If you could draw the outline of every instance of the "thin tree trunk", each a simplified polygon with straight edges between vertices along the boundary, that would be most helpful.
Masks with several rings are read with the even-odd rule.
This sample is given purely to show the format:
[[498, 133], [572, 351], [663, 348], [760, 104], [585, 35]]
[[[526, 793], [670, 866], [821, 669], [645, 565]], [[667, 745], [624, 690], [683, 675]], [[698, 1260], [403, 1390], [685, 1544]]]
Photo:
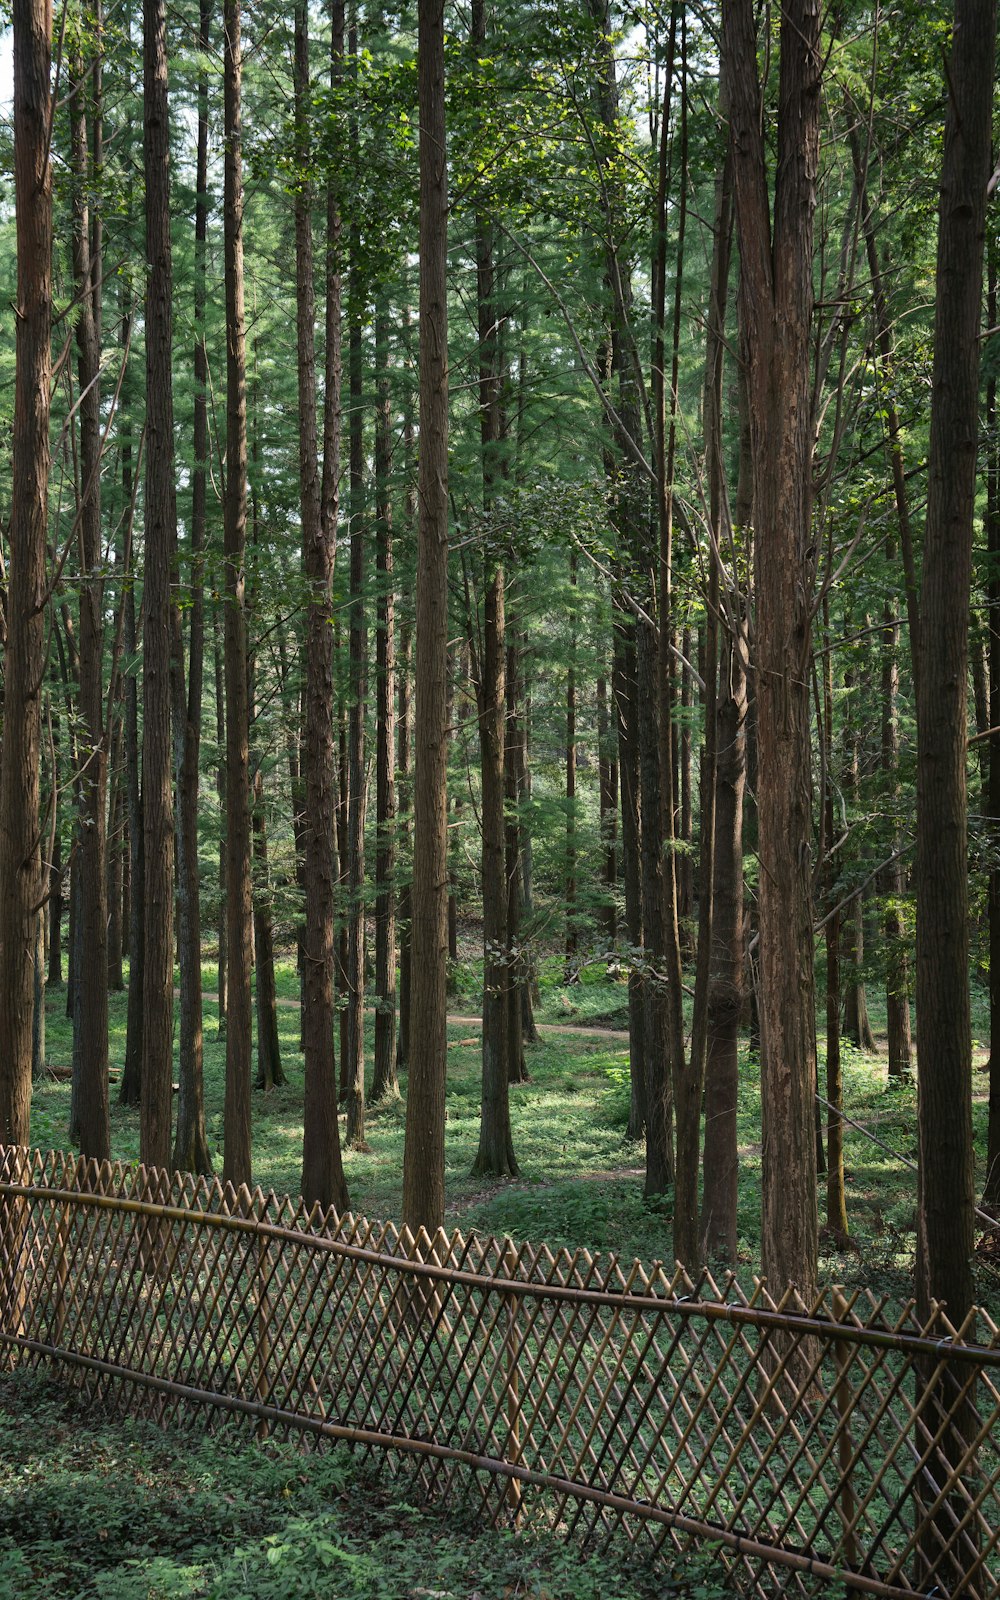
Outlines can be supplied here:
[[375, 931], [376, 945], [373, 1104], [400, 1098], [396, 1070], [396, 930], [395, 901], [396, 803], [394, 769], [395, 720], [394, 716], [395, 618], [390, 478], [392, 467], [392, 418], [388, 363], [389, 318], [384, 308], [376, 319], [376, 365], [378, 380], [375, 439], [377, 608], [376, 657], [376, 802]]
[[224, 1038], [227, 1028], [228, 1006], [228, 882], [227, 868], [228, 794], [226, 766], [227, 737], [226, 733], [223, 649], [220, 643], [218, 609], [213, 610], [213, 648], [216, 718], [216, 741], [220, 754], [216, 777], [216, 785], [219, 804], [219, 870], [218, 874], [219, 902], [217, 980], [218, 1010], [218, 1038]]
[[652, 626], [640, 620], [637, 629], [637, 706], [642, 708], [636, 721], [641, 815], [640, 842], [643, 946], [652, 972], [645, 971], [642, 978], [646, 1153], [644, 1194], [647, 1199], [664, 1194], [675, 1181], [673, 1141], [674, 1086], [670, 1054], [670, 997], [663, 976], [665, 937], [661, 883], [661, 841], [654, 821], [661, 813], [660, 733], [656, 711], [658, 649]]
[[576, 707], [576, 649], [577, 607], [576, 600], [578, 556], [573, 546], [570, 552], [569, 582], [570, 586], [569, 627], [571, 631], [569, 660], [566, 684], [566, 743], [565, 776], [566, 826], [565, 861], [565, 983], [579, 981], [577, 958], [579, 939], [576, 908], [577, 888], [576, 774], [577, 768]]
[[[508, 941], [508, 885], [505, 824], [506, 668], [505, 578], [501, 552], [488, 543], [484, 552], [482, 626], [478, 656], [472, 655], [476, 685], [481, 771], [481, 857], [483, 926], [482, 1079], [480, 1139], [472, 1173], [505, 1176], [518, 1174], [511, 1133], [509, 1098], [510, 1067], [509, 1038], [511, 977]], [[506, 474], [502, 373], [492, 223], [482, 209], [475, 217], [480, 432], [483, 506], [488, 511]], [[471, 42], [479, 60], [487, 53], [487, 16], [485, 0], [472, 0]]]
[[142, 1094], [139, 1155], [146, 1166], [168, 1167], [171, 1159], [173, 999], [173, 933], [174, 845], [172, 787], [171, 694], [172, 581], [177, 539], [173, 436], [172, 349], [172, 292], [169, 131], [165, 0], [144, 0], [144, 154], [147, 276], [146, 289], [145, 581], [144, 585], [143, 696], [144, 921]]
[[420, 515], [416, 593], [416, 767], [414, 783], [413, 982], [410, 1061], [405, 1140], [402, 1220], [411, 1230], [440, 1228], [444, 1215], [444, 1128], [447, 1057], [447, 762], [449, 731], [447, 720], [448, 551], [447, 186], [443, 0], [418, 0], [418, 54], [420, 153]]
[[[410, 676], [412, 628], [408, 617], [401, 622], [397, 685], [398, 707], [397, 738], [399, 849], [401, 858], [409, 853], [411, 835], [410, 821], [411, 769], [411, 711]], [[399, 1025], [396, 1060], [397, 1071], [408, 1070], [411, 1004], [412, 954], [412, 908], [410, 879], [408, 873], [401, 884], [398, 909], [399, 947]]]
[[[1000, 441], [997, 437], [997, 384], [995, 370], [991, 368], [986, 387], [985, 434], [987, 442], [987, 481], [986, 536], [990, 561], [987, 588], [990, 727], [1000, 730]], [[991, 866], [988, 883], [990, 1033], [988, 1135], [986, 1178], [983, 1193], [983, 1206], [1000, 1208], [1000, 866]], [[995, 828], [1000, 826], [1000, 732], [993, 733], [988, 740], [988, 776], [984, 810]], [[998, 249], [992, 238], [988, 243], [987, 325], [996, 326], [998, 310]]]
[[[704, 963], [704, 1070], [705, 1125], [700, 1243], [707, 1254], [736, 1264], [739, 1157], [737, 1139], [738, 1046], [744, 987], [743, 805], [746, 780], [746, 665], [742, 610], [734, 596], [722, 630], [719, 670], [715, 672], [715, 619], [722, 609], [718, 565], [713, 565], [708, 604], [713, 624], [707, 629], [706, 676], [712, 687], [706, 694], [706, 719], [713, 712], [715, 728], [706, 741], [701, 795], [711, 783], [714, 797], [702, 824], [703, 834], [714, 825], [713, 849], [702, 867], [700, 888], [699, 955]], [[720, 551], [730, 531], [726, 509], [726, 479], [723, 450], [723, 410], [725, 341], [733, 225], [732, 158], [728, 144], [716, 178], [710, 312], [705, 364], [704, 405], [709, 507], [715, 545]], [[720, 105], [728, 115], [728, 62], [720, 61]], [[697, 1069], [696, 1026], [692, 1031], [692, 1068]], [[703, 993], [696, 977], [699, 1004]]]
[[[144, 903], [145, 860], [143, 803], [140, 783], [141, 759], [138, 725], [138, 680], [135, 671], [129, 671], [125, 677], [126, 771], [129, 832], [129, 976], [125, 1059], [119, 1090], [120, 1104], [139, 1106], [143, 1079], [143, 1013], [145, 926]], [[135, 660], [137, 632], [134, 587], [126, 573], [127, 588], [125, 596], [124, 645], [128, 659]], [[123, 444], [123, 485], [130, 499], [132, 490], [131, 453], [127, 432]]]
[[[634, 952], [642, 944], [642, 885], [640, 867], [640, 835], [638, 757], [635, 731], [638, 715], [638, 696], [635, 659], [635, 628], [633, 618], [621, 611], [615, 623], [612, 693], [618, 731], [622, 833], [622, 851], [627, 942]], [[632, 960], [628, 972], [629, 1051], [631, 1092], [627, 1139], [638, 1142], [646, 1132], [645, 1019], [642, 975]]]
[[[350, 525], [350, 618], [349, 641], [347, 902], [348, 953], [347, 968], [347, 1055], [342, 1067], [347, 1115], [345, 1137], [348, 1148], [365, 1149], [364, 966], [365, 940], [365, 816], [367, 800], [365, 721], [367, 686], [367, 627], [364, 590], [366, 530], [364, 500], [363, 363], [360, 246], [360, 227], [355, 223], [351, 229], [351, 262], [349, 360], [350, 410], [349, 441]], [[357, 62], [357, 33], [352, 24], [349, 35], [349, 57]], [[357, 122], [352, 116], [352, 141], [357, 142]]]
[[[337, 1112], [334, 1042], [334, 866], [332, 841], [335, 813], [332, 586], [336, 539], [336, 475], [331, 462], [332, 488], [321, 504], [316, 447], [317, 427], [314, 333], [313, 250], [309, 184], [303, 181], [295, 197], [300, 496], [304, 568], [309, 594], [306, 635], [306, 722], [302, 761], [305, 784], [306, 960], [302, 1015], [305, 1091], [302, 1192], [307, 1203], [347, 1209], [348, 1193], [342, 1165]], [[299, 0], [295, 10], [295, 111], [297, 155], [302, 172], [309, 171], [310, 148], [309, 115], [308, 7]], [[332, 55], [343, 55], [343, 6], [336, 0], [333, 9]], [[327, 398], [339, 423], [339, 360], [335, 360], [329, 376], [337, 392]], [[327, 287], [338, 298], [330, 316], [339, 330], [339, 278]]]
[[603, 851], [603, 878], [606, 902], [602, 910], [602, 918], [609, 959], [609, 968], [615, 965], [614, 953], [617, 936], [617, 769], [608, 704], [607, 679], [603, 674], [597, 677], [596, 693], [598, 740], [600, 829]]
[[86, 98], [90, 75], [78, 50], [71, 61], [70, 111], [73, 170], [73, 251], [75, 286], [79, 304], [76, 327], [80, 446], [80, 583], [79, 710], [81, 719], [80, 828], [74, 869], [78, 880], [77, 927], [87, 959], [77, 968], [74, 1004], [74, 1075], [75, 1125], [82, 1155], [101, 1161], [111, 1156], [108, 1089], [107, 840], [107, 790], [108, 748], [104, 723], [103, 666], [103, 557], [101, 515], [101, 423], [99, 319], [101, 261], [91, 259], [91, 225], [89, 197], [93, 191]]
[[[509, 967], [507, 1027], [508, 1077], [510, 1083], [524, 1083], [529, 1079], [524, 1050], [524, 1021], [523, 1002], [528, 982], [528, 965], [522, 949], [523, 885], [521, 858], [522, 826], [519, 813], [524, 779], [523, 728], [520, 718], [521, 683], [521, 650], [508, 631], [506, 672], [505, 795], [505, 852], [507, 903], [506, 943]], [[527, 998], [530, 1013], [530, 992]]]
[[256, 879], [253, 898], [253, 911], [256, 981], [257, 1041], [257, 1069], [255, 1088], [268, 1091], [287, 1082], [281, 1061], [275, 974], [272, 904], [268, 856], [263, 777], [259, 764], [254, 773], [253, 852]]
[[241, 110], [242, 66], [240, 0], [224, 0], [225, 184], [224, 211], [227, 351], [227, 464], [224, 511], [225, 559], [225, 639], [227, 838], [227, 948], [228, 972], [223, 1179], [237, 1187], [251, 1182], [252, 970], [251, 934], [252, 912], [248, 668], [245, 561], [247, 526], [247, 406], [243, 251], [242, 115]]
[[[827, 1170], [826, 1225], [843, 1245], [848, 1231], [843, 1150], [843, 1084], [840, 1043], [840, 1010], [841, 1004], [840, 949], [841, 912], [838, 908], [838, 859], [832, 850], [834, 838], [834, 809], [832, 776], [833, 738], [833, 652], [827, 649], [824, 665], [824, 706], [823, 711], [826, 784], [824, 827], [826, 851], [828, 855], [828, 895], [833, 908], [825, 929], [827, 966], [826, 997], [826, 1090]], [[829, 633], [829, 606], [824, 601], [824, 619]]]
[[[860, 140], [855, 132], [851, 137], [852, 156], [873, 295], [876, 341], [881, 368], [886, 369], [883, 381], [887, 448], [891, 465], [899, 542], [902, 553], [913, 658], [917, 662], [918, 618], [912, 542], [900, 419], [894, 396], [892, 327], [878, 252], [873, 211], [869, 202]], [[906, 872], [899, 854], [883, 874], [882, 889], [887, 901], [884, 923], [888, 959], [887, 1006], [888, 1072], [891, 1080], [908, 1075], [912, 1066], [909, 965], [901, 906], [906, 887]], [[889, 594], [884, 603], [882, 694], [882, 769], [891, 795], [896, 799], [899, 789], [898, 668], [899, 636], [894, 595]], [[891, 570], [897, 557], [896, 539], [890, 534], [886, 539], [885, 559]], [[893, 853], [900, 851], [901, 833], [897, 823], [892, 834]]]
[[[208, 431], [207, 398], [208, 365], [205, 344], [206, 283], [205, 278], [208, 207], [208, 71], [199, 72], [195, 232], [194, 462], [191, 521], [191, 587], [187, 691], [185, 695], [183, 647], [178, 620], [175, 636], [174, 729], [177, 771], [177, 857], [179, 920], [180, 1022], [179, 1086], [173, 1166], [204, 1175], [213, 1170], [205, 1125], [203, 1069], [203, 1017], [201, 963], [201, 921], [198, 834], [204, 642], [204, 594], [203, 567], [207, 519]], [[199, 15], [199, 45], [204, 60], [210, 47], [211, 0], [201, 0]]]
[[48, 981], [52, 984], [61, 984], [62, 980], [62, 835], [57, 825], [53, 839], [53, 854], [48, 871]]
[[126, 844], [123, 770], [124, 762], [124, 710], [120, 698], [116, 697], [110, 764], [110, 789], [108, 853], [107, 867], [108, 941], [108, 975], [109, 989], [114, 992], [124, 992], [124, 920], [123, 881]]

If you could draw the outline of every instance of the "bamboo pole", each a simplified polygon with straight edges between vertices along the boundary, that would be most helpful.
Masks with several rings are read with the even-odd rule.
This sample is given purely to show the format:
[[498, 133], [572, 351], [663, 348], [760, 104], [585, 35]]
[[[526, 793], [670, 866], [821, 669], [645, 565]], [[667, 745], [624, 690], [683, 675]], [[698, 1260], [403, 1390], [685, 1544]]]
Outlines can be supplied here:
[[[506, 1294], [507, 1318], [505, 1349], [507, 1376], [507, 1409], [508, 1427], [506, 1457], [513, 1465], [519, 1462], [521, 1451], [520, 1396], [518, 1364], [518, 1321], [519, 1299], [515, 1294]], [[521, 1506], [522, 1486], [518, 1478], [513, 1476], [508, 1480], [507, 1503], [513, 1517], [517, 1516]], [[513, 1278], [516, 1268], [516, 1254], [511, 1240], [507, 1238], [504, 1243], [504, 1265], [508, 1278]]]
[[[840, 1475], [840, 1496], [843, 1537], [842, 1545], [846, 1561], [851, 1568], [857, 1565], [857, 1543], [855, 1533], [856, 1504], [851, 1481], [852, 1451], [851, 1427], [852, 1399], [848, 1373], [851, 1349], [843, 1339], [838, 1338], [833, 1346], [837, 1371], [836, 1398], [838, 1417], [838, 1448]], [[833, 1309], [836, 1318], [841, 1321], [847, 1315], [848, 1303], [839, 1287], [833, 1288]]]

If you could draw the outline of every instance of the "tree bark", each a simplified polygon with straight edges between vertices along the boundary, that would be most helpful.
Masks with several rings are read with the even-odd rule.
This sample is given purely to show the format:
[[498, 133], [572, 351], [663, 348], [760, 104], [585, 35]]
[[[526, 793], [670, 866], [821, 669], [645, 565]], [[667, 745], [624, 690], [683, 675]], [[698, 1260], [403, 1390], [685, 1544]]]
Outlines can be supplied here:
[[140, 1127], [140, 1155], [144, 1165], [168, 1168], [171, 1159], [174, 924], [173, 920], [174, 862], [171, 717], [172, 580], [177, 538], [173, 435], [172, 345], [172, 274], [170, 220], [170, 163], [165, 0], [144, 0], [144, 154], [147, 273], [146, 288], [145, 582], [144, 586], [143, 685], [144, 926], [142, 1095]]
[[216, 740], [220, 755], [216, 776], [216, 785], [219, 804], [219, 866], [218, 877], [219, 899], [217, 982], [218, 1008], [218, 1037], [223, 1038], [226, 1034], [228, 1010], [228, 910], [227, 861], [228, 795], [226, 775], [226, 734], [223, 647], [220, 643], [218, 609], [213, 610], [213, 655], [215, 684]]
[[972, 1300], [973, 1155], [971, 1111], [971, 1032], [969, 1012], [966, 763], [966, 713], [969, 603], [978, 428], [978, 389], [985, 191], [989, 171], [991, 102], [996, 21], [994, 7], [956, 0], [940, 200], [929, 479], [920, 623], [921, 668], [918, 681], [917, 898], [917, 993], [922, 1200], [917, 1283], [921, 1308], [928, 1308], [931, 1298], [945, 1300], [951, 1320], [960, 1321]]
[[375, 439], [377, 597], [376, 602], [376, 798], [375, 935], [376, 940], [374, 1069], [372, 1091], [373, 1104], [399, 1098], [396, 1062], [396, 913], [395, 866], [396, 862], [395, 725], [394, 709], [395, 669], [395, 616], [390, 479], [392, 468], [392, 412], [388, 364], [389, 320], [385, 307], [376, 319], [376, 363], [378, 388]]
[[224, 509], [226, 748], [227, 829], [227, 946], [228, 972], [223, 1179], [237, 1187], [251, 1182], [252, 973], [252, 907], [248, 668], [245, 559], [247, 528], [247, 407], [243, 250], [242, 112], [241, 107], [242, 71], [240, 0], [225, 0], [223, 17], [225, 121], [224, 212], [227, 349], [227, 466]]
[[[365, 818], [367, 799], [365, 720], [367, 689], [367, 623], [364, 591], [366, 530], [364, 476], [362, 299], [359, 225], [351, 225], [351, 261], [349, 312], [349, 369], [350, 403], [349, 448], [350, 550], [350, 613], [349, 636], [347, 906], [348, 953], [347, 962], [347, 1053], [341, 1069], [346, 1107], [345, 1141], [349, 1148], [365, 1149], [364, 968], [365, 942]], [[353, 63], [357, 58], [357, 33], [352, 25], [349, 35], [349, 54]], [[357, 144], [357, 122], [352, 116], [352, 140]]]
[[[208, 366], [205, 344], [206, 258], [208, 212], [208, 71], [199, 71], [195, 222], [194, 460], [191, 519], [191, 575], [187, 687], [185, 695], [183, 645], [179, 624], [175, 632], [175, 674], [174, 725], [177, 771], [177, 861], [179, 920], [180, 1020], [177, 1121], [173, 1164], [179, 1169], [208, 1175], [212, 1168], [205, 1124], [203, 1069], [203, 1016], [201, 962], [201, 920], [198, 833], [204, 644], [204, 591], [203, 568], [207, 521], [208, 426], [207, 396]], [[210, 48], [211, 0], [201, 0], [199, 14], [199, 46], [204, 60]]]
[[[917, 962], [918, 1112], [920, 1156], [917, 1277], [918, 1312], [926, 1318], [934, 1301], [944, 1301], [952, 1325], [960, 1325], [971, 1306], [974, 1186], [969, 985], [966, 757], [968, 637], [978, 433], [981, 308], [986, 189], [991, 167], [991, 126], [997, 7], [956, 0], [951, 54], [946, 71], [948, 94], [940, 191], [927, 507], [920, 609], [920, 667], [917, 685]], [[927, 1427], [941, 1439], [935, 1454], [951, 1469], [962, 1461], [978, 1423], [972, 1395], [957, 1403], [958, 1371], [933, 1363], [928, 1374]], [[965, 1499], [949, 1496], [936, 1510], [940, 1460], [931, 1457], [919, 1498], [932, 1508], [917, 1557], [917, 1587], [936, 1562], [935, 1581], [950, 1590], [966, 1558], [960, 1543], [945, 1554], [956, 1518], [964, 1514]], [[975, 1473], [975, 1462], [964, 1460], [963, 1474]]]
[[[508, 941], [508, 888], [505, 815], [506, 691], [506, 596], [502, 553], [488, 537], [484, 548], [482, 625], [479, 650], [472, 655], [476, 687], [481, 768], [481, 857], [483, 924], [482, 1079], [480, 1139], [472, 1173], [514, 1177], [519, 1171], [513, 1148], [509, 1101], [510, 1064], [509, 1041], [511, 976]], [[492, 223], [481, 209], [475, 219], [480, 444], [484, 510], [488, 513], [507, 472], [506, 465], [499, 309], [497, 303]], [[473, 0], [471, 42], [478, 60], [485, 59], [487, 49], [486, 0]]]
[[257, 1069], [254, 1088], [268, 1091], [287, 1082], [281, 1063], [274, 957], [274, 941], [270, 877], [269, 873], [263, 777], [259, 764], [254, 774], [253, 855], [256, 872], [253, 899], [253, 915], [256, 979], [257, 1043]]
[[[990, 728], [1000, 729], [1000, 441], [997, 437], [997, 383], [994, 369], [990, 371], [986, 393], [985, 436], [988, 441], [986, 530], [989, 571], [987, 587]], [[983, 1206], [1000, 1208], [1000, 865], [990, 868], [988, 883], [989, 992], [990, 1014], [989, 1101], [986, 1181], [983, 1192]], [[988, 770], [984, 811], [995, 829], [1000, 825], [1000, 732], [993, 733], [988, 740]], [[992, 238], [988, 244], [987, 325], [996, 326], [998, 310], [998, 249]]]
[[606, 901], [601, 914], [609, 958], [609, 968], [616, 966], [614, 951], [618, 936], [617, 917], [617, 763], [608, 706], [607, 678], [602, 674], [597, 678], [596, 695], [598, 738], [600, 827], [603, 850], [603, 877]]
[[[336, 474], [321, 511], [316, 442], [317, 427], [314, 336], [313, 249], [309, 183], [303, 179], [295, 197], [300, 507], [303, 543], [303, 563], [309, 596], [306, 633], [306, 722], [304, 742], [306, 911], [302, 1038], [305, 1067], [305, 1094], [302, 1191], [306, 1203], [347, 1209], [348, 1193], [343, 1170], [338, 1127], [334, 1049], [334, 866], [332, 842], [335, 814], [335, 775], [333, 729], [333, 655], [332, 586], [336, 541]], [[308, 8], [302, 0], [295, 7], [295, 111], [297, 155], [301, 172], [310, 170], [309, 102]], [[338, 0], [333, 9], [333, 51], [343, 53], [343, 8]], [[334, 418], [339, 419], [339, 365], [329, 375], [338, 393], [329, 397]], [[327, 287], [338, 299], [331, 315], [339, 327], [339, 279]]]
[[723, 15], [730, 74], [735, 192], [741, 263], [741, 309], [749, 369], [755, 492], [756, 657], [755, 680], [759, 750], [757, 789], [760, 838], [760, 935], [763, 1157], [762, 1262], [774, 1294], [793, 1282], [807, 1301], [815, 1287], [818, 1229], [813, 1095], [816, 1065], [811, 884], [811, 806], [809, 668], [815, 548], [812, 524], [810, 361], [813, 220], [819, 151], [821, 7], [817, 0], [791, 0], [781, 13], [779, 101], [772, 235], [754, 10], [750, 0], [725, 0]]
[[566, 685], [566, 728], [565, 783], [566, 818], [565, 853], [565, 963], [564, 982], [569, 983], [580, 981], [577, 957], [579, 940], [576, 909], [577, 887], [576, 774], [577, 767], [576, 700], [577, 605], [576, 600], [578, 557], [574, 546], [570, 551], [569, 578], [570, 589], [569, 624], [571, 630]]
[[642, 885], [640, 867], [640, 832], [638, 758], [635, 729], [638, 716], [634, 619], [619, 609], [614, 626], [614, 658], [612, 694], [618, 732], [622, 829], [622, 851], [627, 941], [633, 956], [628, 965], [628, 986], [630, 1102], [627, 1138], [636, 1142], [645, 1136], [647, 1108], [645, 1068], [645, 1013], [642, 976], [633, 955], [642, 945]]
[[124, 764], [124, 712], [119, 689], [113, 713], [113, 729], [110, 760], [110, 789], [107, 873], [108, 932], [108, 975], [109, 991], [124, 992], [124, 866], [126, 839], [123, 770]]
[[79, 658], [80, 768], [79, 779], [80, 823], [75, 869], [78, 876], [77, 925], [87, 957], [77, 970], [74, 1009], [74, 1079], [75, 1123], [82, 1155], [101, 1161], [111, 1156], [108, 1098], [107, 806], [108, 747], [104, 722], [103, 667], [103, 558], [101, 516], [101, 415], [99, 323], [101, 260], [91, 260], [90, 196], [94, 189], [88, 137], [87, 95], [90, 73], [79, 48], [71, 60], [69, 100], [73, 174], [73, 255], [75, 290], [79, 302], [76, 331], [79, 402], [80, 488], [79, 521]]
[[51, 6], [44, 0], [16, 0], [13, 8], [17, 281], [16, 354], [2, 755], [0, 762], [0, 1143], [28, 1145], [32, 1063], [34, 922], [40, 895], [37, 861], [41, 690], [45, 647], [45, 567], [48, 505], [52, 215], [49, 152]]
[[444, 1125], [446, 1070], [447, 904], [447, 785], [448, 489], [447, 188], [443, 0], [418, 0], [418, 59], [420, 150], [420, 512], [416, 598], [416, 693], [412, 934], [413, 987], [402, 1214], [404, 1225], [433, 1231], [442, 1225], [444, 1214]]
[[701, 1231], [708, 1257], [721, 1257], [732, 1265], [737, 1259], [737, 1216], [739, 1164], [737, 1134], [738, 1044], [744, 994], [743, 799], [746, 781], [746, 677], [743, 641], [727, 632], [723, 641], [718, 702], [712, 946], [712, 966], [708, 994], [704, 1166]]
[[524, 771], [524, 741], [521, 717], [521, 652], [519, 643], [512, 642], [508, 631], [506, 674], [506, 721], [504, 769], [505, 795], [505, 853], [507, 896], [507, 923], [506, 942], [509, 965], [507, 995], [507, 1032], [508, 1078], [511, 1083], [527, 1082], [529, 1077], [524, 1050], [525, 1033], [523, 1004], [526, 995], [530, 1015], [529, 968], [522, 946], [523, 932], [522, 826], [519, 811], [523, 795]]
[[[408, 854], [411, 840], [410, 814], [411, 774], [411, 714], [410, 675], [412, 628], [408, 618], [401, 624], [398, 682], [397, 762], [399, 779], [398, 793], [399, 847], [401, 857]], [[411, 1005], [412, 957], [412, 901], [410, 876], [406, 874], [400, 888], [398, 915], [399, 937], [399, 1024], [396, 1059], [397, 1073], [408, 1069]]]

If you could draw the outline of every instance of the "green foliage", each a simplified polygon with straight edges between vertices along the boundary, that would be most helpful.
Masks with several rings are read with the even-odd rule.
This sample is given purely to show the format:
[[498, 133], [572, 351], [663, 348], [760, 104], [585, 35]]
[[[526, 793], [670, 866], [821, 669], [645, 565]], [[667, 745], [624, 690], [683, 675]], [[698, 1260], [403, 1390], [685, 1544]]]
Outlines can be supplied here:
[[417, 1508], [342, 1451], [304, 1455], [296, 1442], [251, 1444], [224, 1429], [210, 1438], [135, 1422], [112, 1423], [84, 1411], [74, 1392], [23, 1369], [0, 1379], [0, 1420], [8, 1443], [0, 1463], [0, 1600], [220, 1600], [407, 1600], [424, 1595], [446, 1600], [611, 1600], [712, 1600], [729, 1592], [711, 1573], [712, 1553], [689, 1555], [674, 1569], [668, 1546], [658, 1560], [636, 1563], [623, 1551], [586, 1557], [541, 1531], [492, 1532], [462, 1512]]

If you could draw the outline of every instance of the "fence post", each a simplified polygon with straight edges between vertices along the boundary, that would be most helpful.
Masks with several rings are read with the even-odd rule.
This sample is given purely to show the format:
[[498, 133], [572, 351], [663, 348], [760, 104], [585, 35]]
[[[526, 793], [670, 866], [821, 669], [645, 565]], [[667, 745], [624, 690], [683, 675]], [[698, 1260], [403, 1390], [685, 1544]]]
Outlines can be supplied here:
[[[841, 1481], [840, 1498], [841, 1517], [844, 1531], [843, 1550], [846, 1563], [853, 1568], [857, 1567], [857, 1543], [854, 1528], [856, 1503], [850, 1477], [853, 1450], [850, 1427], [852, 1408], [852, 1396], [847, 1374], [852, 1348], [847, 1340], [835, 1339], [834, 1352], [837, 1372], [836, 1387], [836, 1401], [838, 1416], [838, 1460]], [[834, 1286], [832, 1293], [832, 1307], [835, 1320], [840, 1324], [847, 1314], [848, 1304], [839, 1286]]]
[[[269, 1398], [270, 1392], [267, 1370], [271, 1354], [271, 1346], [269, 1325], [270, 1307], [266, 1289], [269, 1266], [269, 1254], [267, 1238], [263, 1232], [258, 1232], [256, 1243], [256, 1369], [255, 1395], [259, 1403], [266, 1404]], [[259, 1222], [266, 1221], [267, 1200], [258, 1188], [255, 1197], [254, 1214]], [[265, 1419], [259, 1419], [256, 1436], [262, 1440], [269, 1435], [269, 1425]]]
[[53, 1324], [52, 1343], [61, 1348], [64, 1334], [66, 1310], [65, 1306], [68, 1277], [68, 1264], [67, 1259], [71, 1217], [71, 1205], [67, 1203], [61, 1207], [57, 1233], [57, 1244], [58, 1254], [56, 1274], [56, 1300]]
[[[517, 1359], [517, 1323], [519, 1307], [519, 1297], [509, 1291], [506, 1296], [507, 1304], [507, 1325], [505, 1338], [507, 1383], [507, 1439], [505, 1458], [513, 1464], [519, 1463], [521, 1450], [520, 1386]], [[509, 1478], [507, 1490], [507, 1504], [515, 1518], [520, 1508], [522, 1497], [522, 1485], [517, 1478]], [[517, 1268], [517, 1258], [511, 1240], [506, 1239], [503, 1260], [507, 1278], [514, 1278]]]

